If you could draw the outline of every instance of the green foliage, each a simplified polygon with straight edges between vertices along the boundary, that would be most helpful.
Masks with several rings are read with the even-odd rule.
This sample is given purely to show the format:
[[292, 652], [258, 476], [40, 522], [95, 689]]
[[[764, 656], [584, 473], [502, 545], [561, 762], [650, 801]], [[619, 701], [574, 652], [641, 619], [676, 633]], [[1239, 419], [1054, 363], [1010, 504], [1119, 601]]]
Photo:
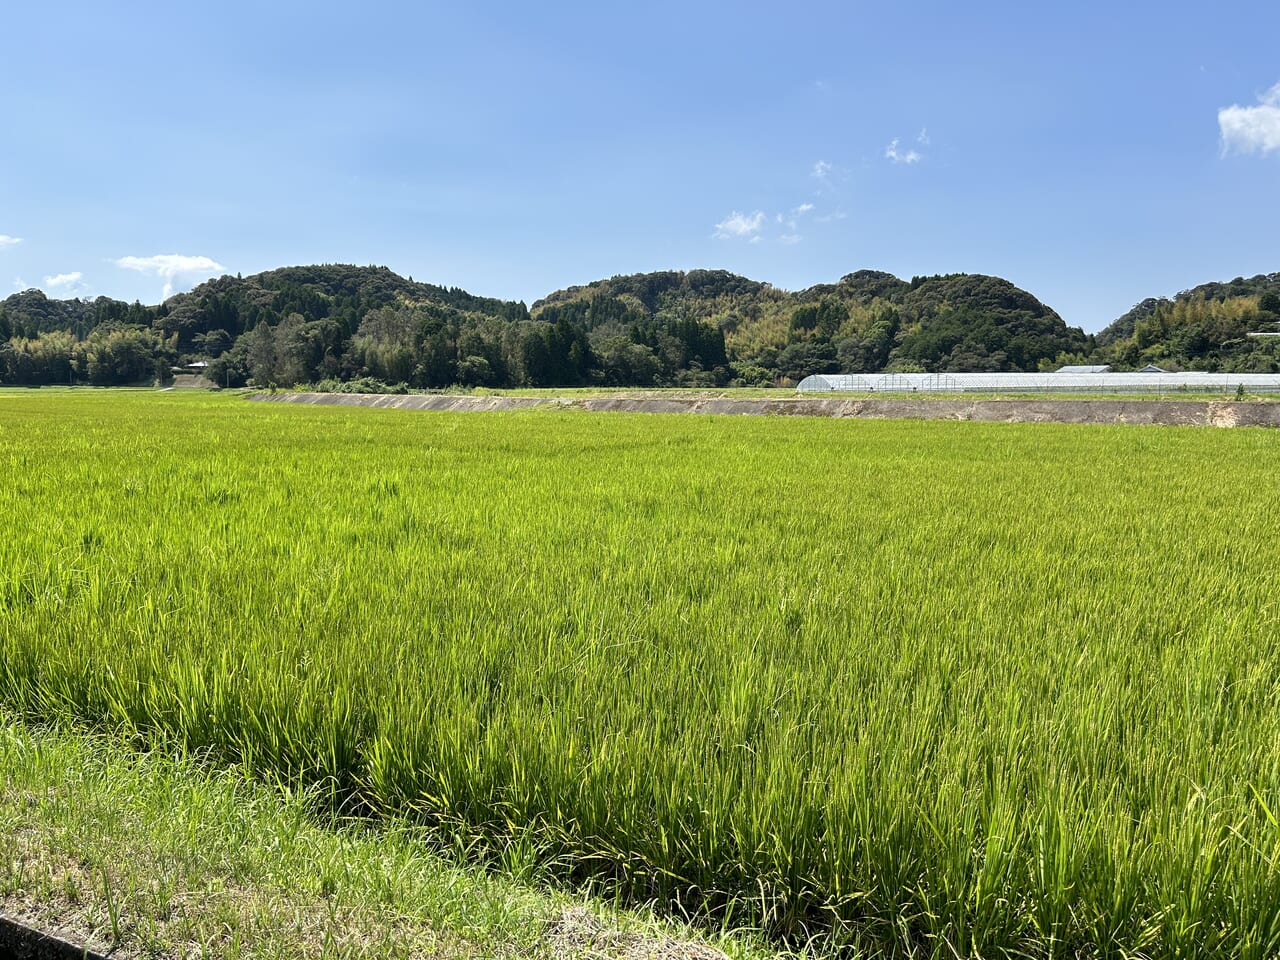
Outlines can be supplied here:
[[93, 326], [94, 311], [92, 305], [78, 299], [63, 301], [51, 300], [39, 289], [30, 289], [9, 296], [2, 302], [10, 330], [9, 336], [26, 339], [36, 339], [40, 334], [58, 331], [70, 331], [80, 336]]
[[829, 343], [816, 341], [804, 341], [789, 345], [778, 354], [777, 368], [780, 375], [796, 383], [808, 375], [839, 372], [836, 348]]
[[1280, 372], [1280, 357], [1275, 339], [1249, 337], [1250, 332], [1273, 333], [1280, 322], [1280, 273], [1235, 279], [1227, 283], [1208, 283], [1178, 294], [1174, 299], [1145, 299], [1097, 335], [1099, 361], [1110, 363], [1119, 368], [1137, 368], [1152, 362], [1169, 369], [1239, 372]]
[[1087, 339], [1080, 329], [1066, 327], [1060, 318], [1028, 293], [999, 278], [963, 274], [913, 279], [909, 289], [899, 295], [899, 310], [902, 318], [896, 346], [888, 359], [914, 362], [929, 371], [985, 371], [990, 370], [1035, 371], [1043, 358], [1086, 349]]
[[594, 348], [598, 368], [598, 377], [601, 384], [609, 386], [653, 386], [658, 380], [661, 369], [661, 363], [653, 348], [645, 344], [636, 342], [629, 337], [617, 335], [601, 339]]
[[145, 385], [170, 379], [170, 367], [177, 359], [176, 338], [165, 339], [149, 328], [125, 327], [117, 328], [97, 327], [88, 339], [73, 347], [77, 367], [89, 384], [98, 386]]
[[491, 386], [496, 383], [497, 378], [489, 361], [486, 357], [473, 354], [469, 354], [460, 360], [457, 365], [457, 380], [460, 385], [467, 386]]
[[167, 315], [155, 321], [169, 332], [179, 332], [184, 347], [198, 335], [221, 329], [236, 338], [264, 323], [274, 327], [294, 313], [308, 322], [330, 320], [344, 340], [352, 336], [369, 312], [389, 308], [430, 306], [449, 318], [460, 319], [473, 315], [516, 321], [528, 317], [524, 305], [474, 296], [458, 289], [440, 287], [408, 280], [383, 267], [363, 267], [329, 264], [316, 266], [283, 268], [245, 278], [225, 276], [203, 284], [188, 293], [177, 295], [166, 302]]
[[170, 379], [170, 367], [177, 357], [175, 338], [165, 339], [149, 328], [102, 326], [94, 329], [86, 339], [79, 340], [69, 331], [54, 331], [41, 334], [31, 339], [15, 337], [0, 347], [0, 383], [25, 386], [89, 384], [99, 386], [144, 385]]
[[[414, 282], [381, 267], [323, 265], [285, 268], [247, 277], [220, 277], [152, 308], [111, 299], [52, 301], [37, 289], [14, 294], [0, 304], [0, 377], [4, 383], [71, 382], [90, 379], [58, 340], [34, 347], [45, 334], [64, 333], [85, 342], [98, 330], [150, 330], [154, 335], [153, 371], [166, 371], [173, 355], [210, 360], [210, 377], [220, 383], [289, 384], [366, 377], [433, 390], [456, 384], [503, 387], [640, 386], [720, 386], [736, 382], [772, 383], [808, 372], [937, 371], [1030, 371], [1055, 368], [1062, 357], [1132, 369], [1153, 362], [1167, 368], [1266, 372], [1280, 370], [1280, 343], [1247, 334], [1280, 332], [1280, 273], [1205, 285], [1170, 300], [1146, 299], [1094, 338], [1070, 327], [1035, 297], [1000, 278], [972, 274], [914, 277], [908, 282], [879, 271], [860, 271], [792, 294], [724, 271], [673, 271], [621, 276], [553, 293], [532, 306], [471, 295], [467, 291]], [[119, 372], [98, 372], [96, 382], [133, 382], [140, 364], [122, 345], [116, 356], [123, 365]]]
[[323, 393], [358, 394], [389, 395], [404, 395], [408, 393], [408, 386], [403, 382], [390, 384], [372, 377], [362, 377], [356, 379], [345, 381], [333, 379], [321, 381], [310, 386], [311, 391]]
[[774, 385], [775, 375], [773, 369], [750, 363], [741, 363], [735, 362], [730, 365], [732, 378], [729, 385], [736, 387], [768, 387]]
[[848, 310], [834, 298], [824, 297], [819, 303], [799, 306], [793, 311], [791, 323], [792, 330], [810, 333], [822, 340], [829, 341], [841, 328], [848, 319]]
[[[139, 751], [127, 735], [17, 722], [0, 711], [0, 819], [9, 856], [0, 861], [0, 905], [8, 916], [23, 904], [27, 920], [101, 950], [88, 956], [257, 960], [312, 957], [383, 960], [573, 956], [536, 948], [546, 942], [545, 931], [566, 927], [622, 940], [635, 956], [703, 956], [709, 953], [688, 928], [624, 914], [605, 904], [537, 886], [536, 839], [505, 853], [499, 869], [468, 861], [467, 852], [401, 822], [377, 824], [317, 813], [314, 792], [282, 791], [235, 766], [216, 765], [170, 741]], [[725, 937], [723, 945], [735, 960], [775, 960], [774, 953]], [[80, 951], [20, 950], [4, 956], [81, 956]], [[28, 908], [38, 903], [38, 920]]]
[[241, 337], [233, 346], [210, 361], [205, 371], [205, 377], [216, 386], [226, 388], [246, 387], [251, 376], [251, 369], [249, 361], [248, 338]]
[[[905, 364], [929, 370], [1035, 370], [1044, 358], [1088, 349], [1088, 339], [1029, 294], [998, 278], [970, 275], [916, 278], [909, 284], [883, 272], [865, 271], [849, 274], [836, 285], [821, 285], [791, 294], [723, 272], [696, 271], [620, 277], [562, 291], [534, 304], [533, 315], [539, 319], [569, 320], [613, 337], [625, 326], [646, 332], [634, 338], [655, 347], [663, 324], [686, 322], [713, 324], [723, 333], [726, 360], [768, 370], [776, 377], [793, 378], [800, 370], [870, 372]], [[722, 363], [703, 360], [699, 366], [713, 369]], [[800, 347], [786, 354], [794, 345], [808, 343], [830, 345]], [[777, 364], [784, 355], [785, 369]]]

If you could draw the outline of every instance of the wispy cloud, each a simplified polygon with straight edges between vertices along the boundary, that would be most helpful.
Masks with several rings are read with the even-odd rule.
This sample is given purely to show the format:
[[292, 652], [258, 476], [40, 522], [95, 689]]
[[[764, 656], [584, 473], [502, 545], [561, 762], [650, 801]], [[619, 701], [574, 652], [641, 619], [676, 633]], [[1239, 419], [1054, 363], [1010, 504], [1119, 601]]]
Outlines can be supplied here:
[[927, 128], [922, 128], [916, 139], [917, 143], [923, 146], [929, 146], [931, 142]]
[[758, 241], [765, 219], [765, 214], [758, 210], [750, 214], [741, 213], [735, 210], [727, 217], [715, 225], [715, 232], [714, 236], [718, 239], [748, 239], [752, 242]]
[[44, 277], [44, 286], [49, 291], [70, 296], [77, 295], [88, 288], [82, 283], [82, 273], [77, 271]]
[[1269, 90], [1259, 96], [1257, 105], [1246, 107], [1235, 105], [1218, 110], [1218, 118], [1224, 155], [1230, 152], [1267, 154], [1280, 149], [1280, 82]]
[[207, 276], [224, 272], [226, 268], [208, 257], [168, 254], [148, 257], [125, 256], [114, 261], [116, 266], [165, 279], [162, 297], [167, 298], [173, 293], [174, 283], [177, 278], [184, 275], [197, 274]]
[[901, 138], [895, 138], [885, 147], [884, 157], [893, 163], [912, 165], [923, 159], [923, 155], [912, 148], [900, 149]]
[[799, 221], [815, 209], [814, 203], [804, 202], [791, 209], [789, 215], [785, 216], [779, 212], [777, 216], [777, 222], [785, 227], [786, 232], [779, 236], [779, 242], [788, 245], [793, 245], [800, 242], [802, 238], [799, 232]]
[[[832, 219], [812, 216], [818, 208], [814, 202], [803, 201], [796, 205], [768, 212], [758, 209], [750, 213], [745, 213], [735, 210], [715, 226], [714, 238], [725, 240], [744, 240], [753, 244], [764, 242], [792, 245], [799, 243], [803, 239], [800, 228], [804, 220], [817, 221]], [[819, 184], [814, 194], [820, 195], [826, 192], [827, 181], [837, 169], [830, 163], [819, 159], [811, 168], [809, 176]]]
[[19, 292], [24, 291], [30, 288], [28, 284], [20, 277], [15, 277], [12, 285], [15, 292]]
[[0, 234], [0, 249], [17, 245], [23, 242], [22, 238], [15, 237], [7, 235]]

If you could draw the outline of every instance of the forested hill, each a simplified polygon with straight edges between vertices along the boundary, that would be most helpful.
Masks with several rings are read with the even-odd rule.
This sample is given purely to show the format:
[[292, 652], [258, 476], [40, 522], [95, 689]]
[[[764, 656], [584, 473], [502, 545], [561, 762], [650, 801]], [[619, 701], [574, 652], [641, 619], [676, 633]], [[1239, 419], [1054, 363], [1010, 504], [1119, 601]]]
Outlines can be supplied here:
[[1019, 371], [1077, 358], [1093, 348], [1082, 330], [1067, 327], [1058, 315], [1027, 292], [1002, 279], [982, 275], [958, 274], [901, 280], [888, 273], [864, 270], [844, 276], [840, 281], [790, 293], [722, 271], [669, 272], [624, 276], [558, 292], [534, 304], [531, 313], [537, 319], [582, 324], [601, 342], [630, 342], [657, 348], [661, 338], [655, 331], [679, 322], [704, 324], [722, 333], [727, 354], [739, 378], [762, 383], [780, 377], [797, 380], [811, 373], [897, 371]]
[[1130, 369], [1152, 363], [1165, 368], [1241, 372], [1274, 372], [1280, 369], [1280, 337], [1253, 337], [1248, 334], [1280, 332], [1280, 272], [1223, 282], [1210, 282], [1179, 293], [1173, 299], [1148, 297], [1097, 334], [1097, 360]]
[[247, 277], [220, 277], [151, 307], [106, 299], [56, 301], [33, 289], [0, 301], [0, 380], [6, 383], [131, 383], [166, 377], [175, 365], [206, 360], [208, 378], [224, 385], [376, 380], [420, 389], [462, 385], [507, 386], [642, 385], [716, 386], [785, 383], [816, 372], [899, 370], [1028, 370], [1086, 356], [1093, 343], [1030, 294], [999, 278], [961, 274], [904, 280], [871, 270], [854, 273], [834, 282], [793, 293], [722, 271], [667, 272], [622, 276], [553, 293], [526, 310], [525, 305], [413, 281], [382, 267], [325, 265], [279, 269]]
[[[200, 359], [209, 362], [208, 377], [223, 385], [286, 384], [366, 377], [442, 387], [470, 378], [477, 383], [502, 379], [484, 364], [503, 336], [530, 324], [525, 304], [474, 296], [463, 290], [415, 282], [382, 267], [324, 265], [278, 269], [247, 277], [222, 276], [151, 307], [108, 299], [53, 301], [35, 289], [0, 300], [0, 381], [11, 383], [128, 383], [166, 377], [174, 365]], [[460, 373], [460, 360], [471, 361]]]

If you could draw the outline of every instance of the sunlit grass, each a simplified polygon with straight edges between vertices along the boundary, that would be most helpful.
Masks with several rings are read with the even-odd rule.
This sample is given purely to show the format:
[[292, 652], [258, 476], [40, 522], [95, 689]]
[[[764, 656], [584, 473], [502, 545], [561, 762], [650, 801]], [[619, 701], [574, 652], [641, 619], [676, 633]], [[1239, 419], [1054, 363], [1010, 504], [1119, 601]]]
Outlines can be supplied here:
[[904, 955], [1272, 956], [1280, 947], [1280, 551], [1273, 533], [1280, 497], [1272, 432], [528, 412], [460, 415], [246, 403], [223, 397], [37, 395], [7, 400], [0, 430], [0, 702], [31, 716], [64, 716], [166, 731], [288, 781], [316, 785], [344, 809], [408, 814], [492, 849], [529, 834], [570, 875], [803, 942], [809, 935]]
[[[462, 862], [436, 840], [402, 821], [374, 822], [319, 816], [309, 791], [279, 791], [253, 778], [250, 770], [208, 762], [169, 742], [141, 752], [124, 735], [65, 728], [25, 727], [0, 713], [0, 912], [115, 957], [196, 957], [225, 960], [300, 958], [447, 958], [451, 960], [522, 957], [567, 960], [586, 954], [565, 932], [567, 926], [587, 948], [591, 937], [674, 954], [696, 948], [687, 930], [534, 887], [547, 874], [520, 850], [509, 850], [500, 873]], [[721, 935], [714, 940], [731, 958], [767, 957], [761, 946]]]

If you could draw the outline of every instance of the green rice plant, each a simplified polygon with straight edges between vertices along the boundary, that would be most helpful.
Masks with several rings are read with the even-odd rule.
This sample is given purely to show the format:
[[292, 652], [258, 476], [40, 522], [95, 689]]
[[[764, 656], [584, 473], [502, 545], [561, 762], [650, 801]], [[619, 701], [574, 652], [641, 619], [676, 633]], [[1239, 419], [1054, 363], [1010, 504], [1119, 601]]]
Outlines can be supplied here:
[[1280, 548], [1271, 533], [1280, 503], [1268, 431], [584, 414], [570, 411], [445, 414], [246, 403], [229, 398], [66, 394], [0, 397], [0, 705], [30, 715], [129, 725], [145, 741], [155, 730], [246, 763], [267, 778], [317, 788], [339, 808], [435, 824], [443, 842], [501, 858], [504, 845], [534, 845], [563, 875], [681, 911], [760, 927], [777, 938], [896, 956], [1090, 956], [1269, 957], [1280, 951]]

